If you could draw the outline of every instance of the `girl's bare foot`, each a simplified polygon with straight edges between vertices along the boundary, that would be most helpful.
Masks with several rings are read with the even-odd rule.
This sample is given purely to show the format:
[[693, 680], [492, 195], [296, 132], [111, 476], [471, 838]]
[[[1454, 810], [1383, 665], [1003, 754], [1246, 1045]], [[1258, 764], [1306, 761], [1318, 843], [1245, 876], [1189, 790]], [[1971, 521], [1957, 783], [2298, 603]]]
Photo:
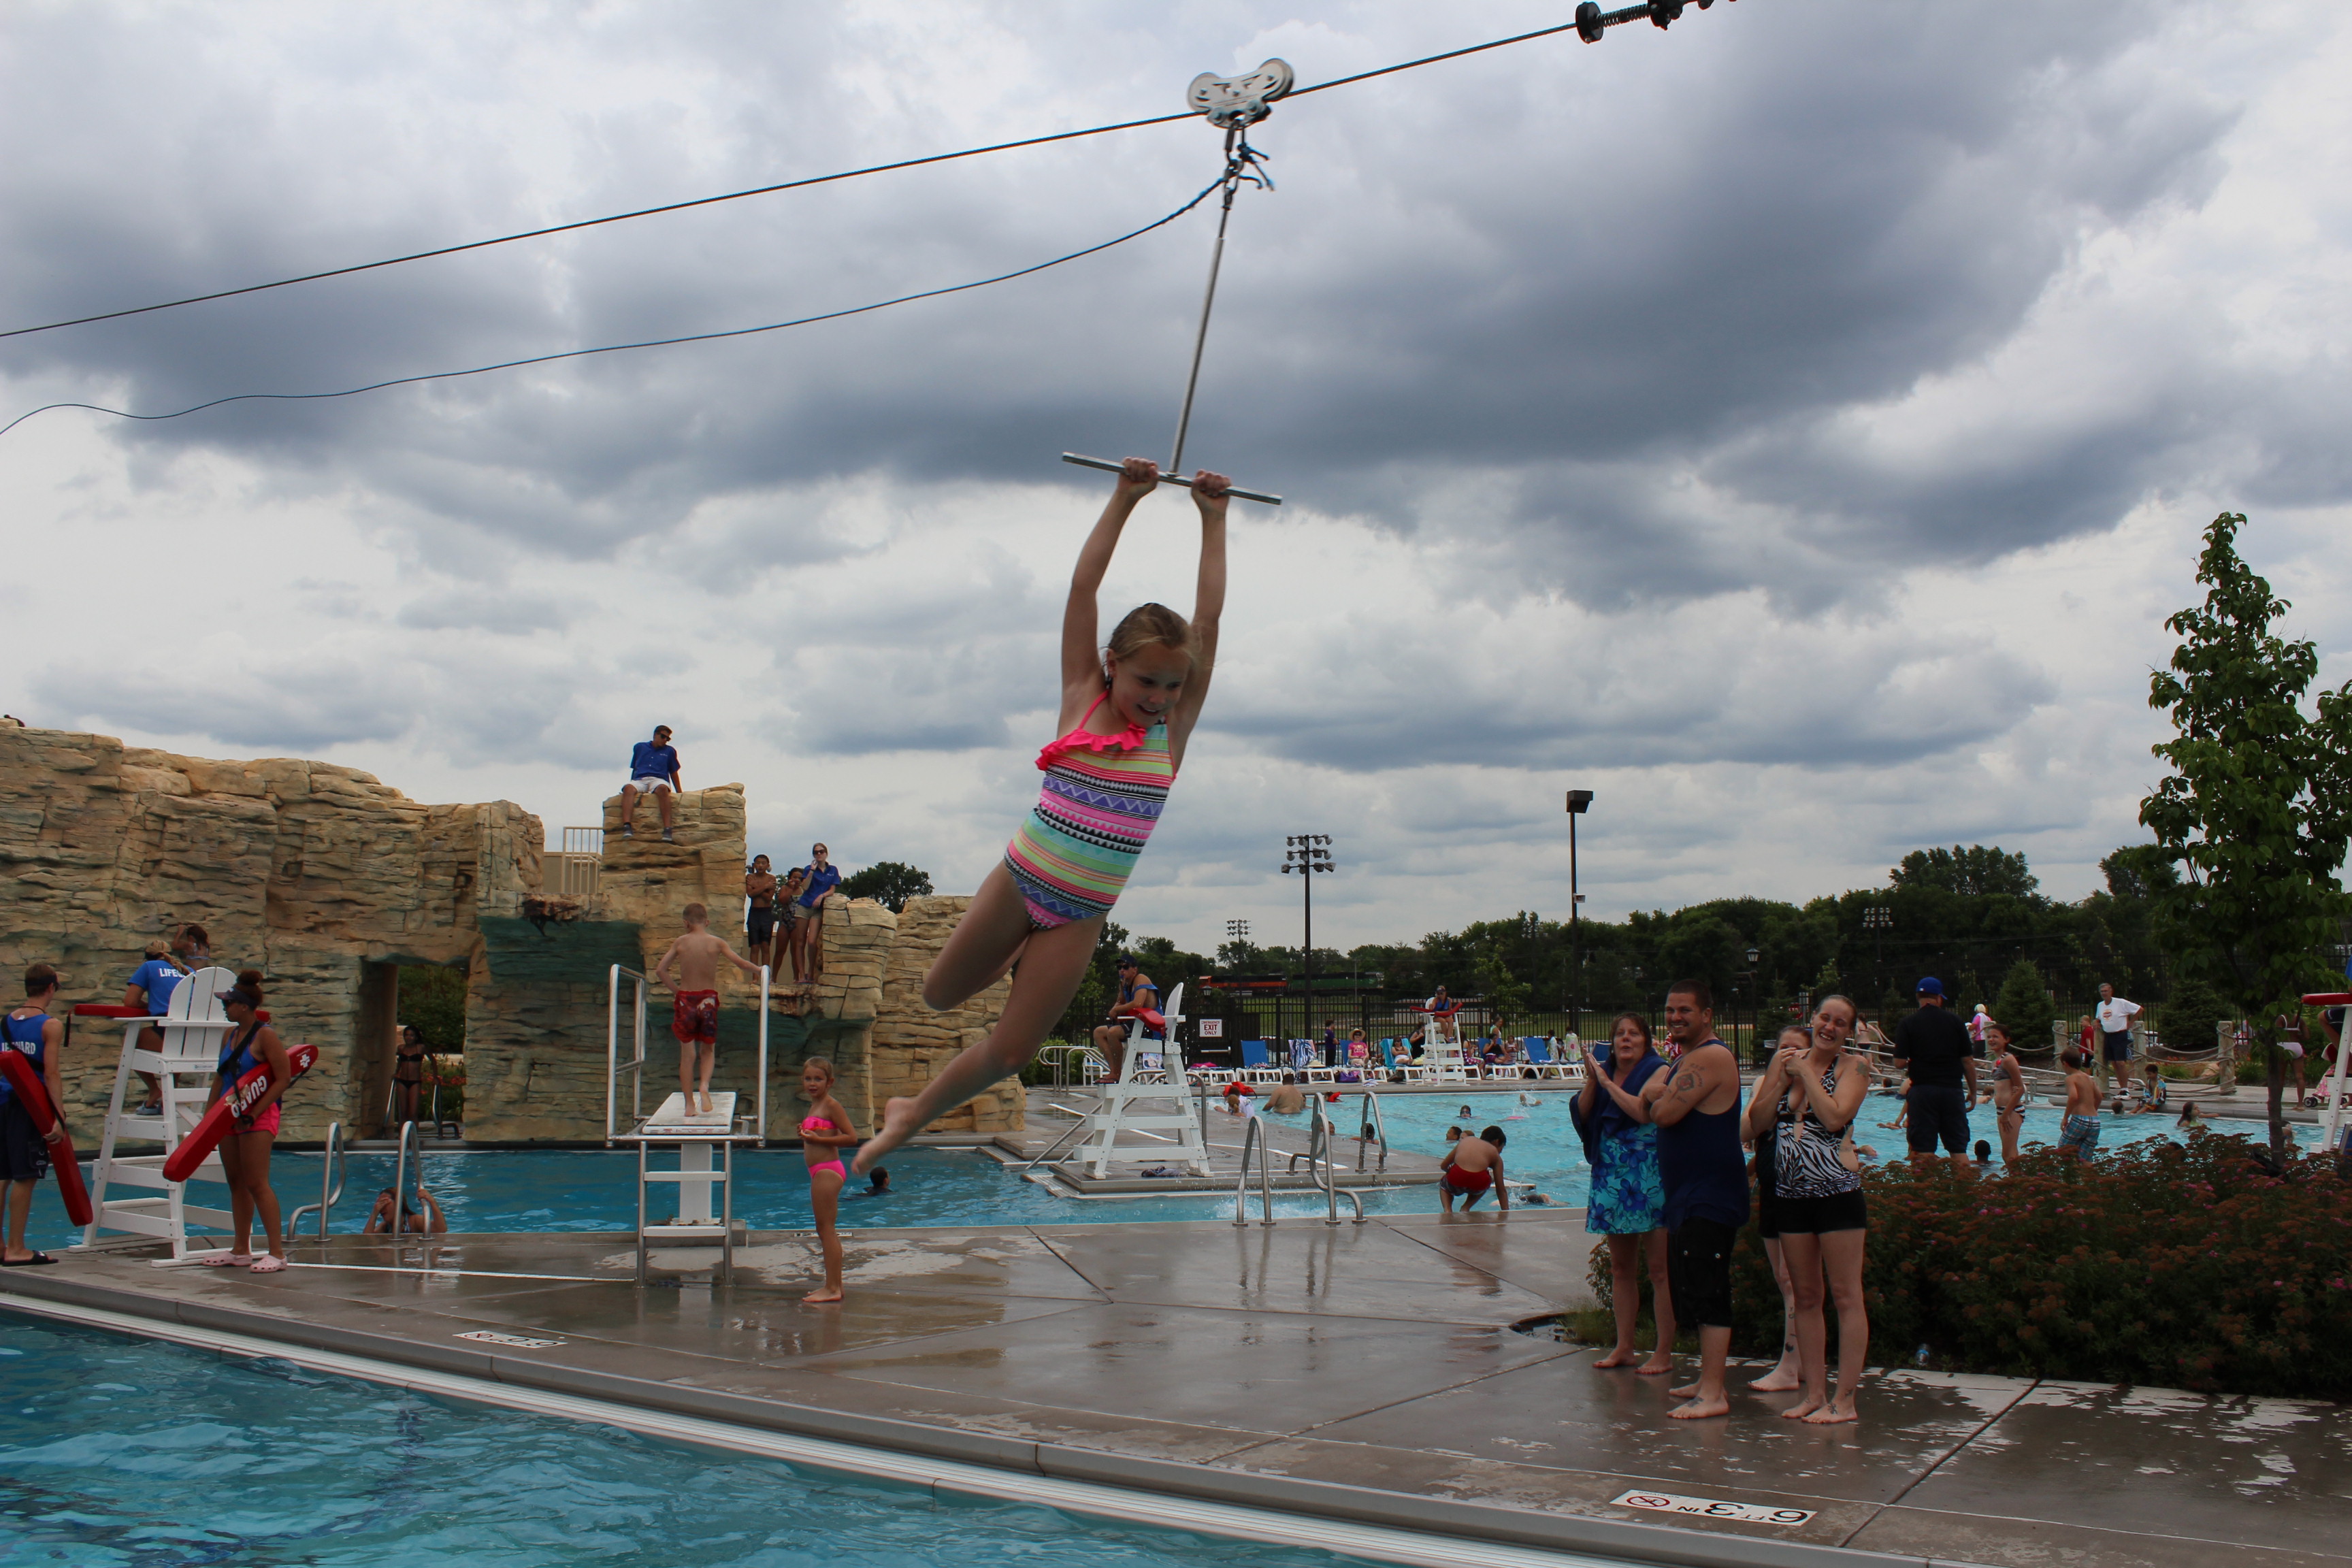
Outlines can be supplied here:
[[1799, 1373], [1783, 1366], [1776, 1366], [1770, 1372], [1752, 1381], [1748, 1387], [1751, 1393], [1773, 1393], [1795, 1391], [1802, 1386]]
[[1605, 1357], [1596, 1360], [1591, 1365], [1596, 1369], [1618, 1368], [1632, 1365], [1639, 1359], [1638, 1352], [1631, 1347], [1621, 1346], [1613, 1350]]
[[845, 1294], [841, 1289], [830, 1289], [814, 1291], [803, 1296], [803, 1300], [805, 1304], [822, 1304], [839, 1303], [845, 1300]]
[[1668, 1412], [1669, 1418], [1684, 1420], [1700, 1419], [1727, 1416], [1730, 1409], [1727, 1397], [1719, 1397], [1710, 1400], [1701, 1400], [1696, 1398]]
[[1851, 1398], [1843, 1395], [1805, 1417], [1810, 1424], [1843, 1424], [1858, 1422], [1858, 1414], [1854, 1401]]
[[877, 1163], [919, 1130], [915, 1121], [915, 1102], [911, 1098], [891, 1098], [886, 1104], [881, 1128], [875, 1136], [863, 1143], [850, 1163], [853, 1173], [866, 1175]]
[[1671, 1352], [1661, 1351], [1653, 1353], [1652, 1357], [1637, 1368], [1637, 1375], [1651, 1376], [1670, 1374], [1673, 1369], [1673, 1360]]
[[1828, 1403], [1825, 1395], [1816, 1394], [1809, 1395], [1780, 1413], [1782, 1418], [1801, 1420], [1810, 1418]]
[[1668, 1387], [1667, 1394], [1670, 1398], [1682, 1399], [1694, 1399], [1699, 1392], [1699, 1384], [1695, 1381], [1688, 1384]]

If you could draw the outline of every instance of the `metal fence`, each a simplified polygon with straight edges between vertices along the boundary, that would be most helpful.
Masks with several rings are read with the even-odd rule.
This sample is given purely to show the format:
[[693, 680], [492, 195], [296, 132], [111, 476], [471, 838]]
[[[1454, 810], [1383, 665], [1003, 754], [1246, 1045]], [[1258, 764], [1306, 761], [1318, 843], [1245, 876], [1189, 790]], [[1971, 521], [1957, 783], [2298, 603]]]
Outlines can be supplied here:
[[541, 885], [551, 896], [583, 899], [593, 897], [599, 887], [604, 830], [600, 827], [565, 826], [562, 831], [562, 849], [546, 854]]

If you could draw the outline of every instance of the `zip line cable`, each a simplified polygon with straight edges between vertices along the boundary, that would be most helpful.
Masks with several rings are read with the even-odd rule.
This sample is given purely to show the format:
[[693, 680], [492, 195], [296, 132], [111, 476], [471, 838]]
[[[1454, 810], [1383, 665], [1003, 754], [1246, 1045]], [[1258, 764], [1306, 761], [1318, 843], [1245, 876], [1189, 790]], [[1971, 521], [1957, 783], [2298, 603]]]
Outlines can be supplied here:
[[[1012, 141], [799, 179], [555, 225], [260, 283], [16, 329], [0, 330], [2, 340], [232, 298], [593, 227], [880, 174], [1192, 119], [1189, 111]], [[1415, 59], [1292, 90], [1293, 98], [1572, 30], [1594, 42], [1602, 27], [1647, 17], [1663, 26], [1681, 13], [1680, 4], [1643, 2], [1603, 16], [1597, 5], [1580, 6], [1574, 21]], [[1704, 10], [1714, 0], [1696, 0]]]
[[[1009, 281], [1115, 247], [1172, 223], [1222, 188], [1227, 191], [1217, 236], [1220, 255], [1236, 174], [1258, 155], [1241, 144], [1249, 156], [1237, 164], [1230, 136], [1225, 171], [1197, 195], [1162, 217], [1107, 241], [1005, 273], [827, 312], [752, 326], [555, 352], [450, 371], [423, 373], [324, 393], [238, 393], [163, 414], [140, 414], [78, 401], [57, 402], [28, 410], [0, 427], [0, 438], [40, 413], [76, 408], [142, 422], [164, 421], [240, 401], [304, 401], [339, 399], [380, 390], [597, 355], [762, 334], [840, 319]], [[1194, 118], [1189, 111], [938, 154], [563, 224], [222, 291], [0, 332], [5, 339], [225, 299], [545, 236], [900, 169]], [[1604, 14], [1594, 0], [1582, 0], [1572, 21], [1286, 91], [1286, 96], [1300, 96], [1571, 30], [1589, 42], [1598, 42], [1604, 28], [1645, 18], [1663, 29], [1681, 16], [1686, 0], [1647, 0]], [[1179, 456], [1192, 399], [1189, 388], [1178, 435]], [[1192, 374], [1197, 379], [1201, 346], [1196, 342]], [[1690, 0], [1706, 10], [1715, 0]], [[1213, 299], [1215, 277], [1213, 268], [1209, 298]], [[1242, 176], [1265, 184], [1261, 175], [1246, 174]]]
[[0, 331], [0, 340], [226, 299], [577, 230], [873, 174], [1194, 118], [1187, 112], [1046, 135], [900, 161], [574, 221], [247, 286], [18, 329]]
[[396, 386], [478, 375], [502, 370], [627, 351], [756, 335], [871, 312], [898, 305], [1007, 282], [1115, 247], [1168, 225], [1195, 208], [1226, 184], [1222, 174], [1176, 210], [1114, 238], [1027, 267], [982, 279], [899, 296], [851, 308], [761, 325], [562, 351], [461, 369], [409, 375], [330, 392], [241, 394], [217, 398], [164, 414], [138, 414], [81, 402], [60, 402], [36, 407], [0, 426], [0, 437], [39, 413], [75, 407], [142, 422], [172, 419], [230, 403], [251, 400], [290, 401], [337, 399]]

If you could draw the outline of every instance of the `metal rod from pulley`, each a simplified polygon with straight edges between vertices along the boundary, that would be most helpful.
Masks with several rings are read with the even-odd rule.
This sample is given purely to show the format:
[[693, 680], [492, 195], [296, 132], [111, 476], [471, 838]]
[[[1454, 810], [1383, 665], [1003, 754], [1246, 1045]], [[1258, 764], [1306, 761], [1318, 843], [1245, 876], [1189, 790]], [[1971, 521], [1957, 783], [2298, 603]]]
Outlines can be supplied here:
[[[1234, 198], [1244, 179], [1271, 189], [1271, 182], [1255, 167], [1264, 158], [1246, 143], [1246, 129], [1268, 116], [1271, 102], [1289, 93], [1295, 78], [1286, 61], [1269, 59], [1255, 71], [1230, 79], [1202, 73], [1188, 87], [1187, 103], [1225, 132], [1226, 170], [1216, 235], [1171, 458], [1160, 481], [1192, 488], [1193, 480], [1180, 475], [1181, 467]], [[1065, 452], [1061, 458], [1066, 463], [1113, 472], [1124, 471], [1121, 463]], [[1228, 495], [1272, 505], [1282, 505], [1281, 496], [1228, 486]]]
[[1181, 473], [1181, 460], [1188, 433], [1221, 267], [1229, 222], [1240, 179], [1233, 162], [1234, 145], [1240, 132], [1228, 130], [1226, 140], [1228, 168], [1204, 295], [1171, 459], [1165, 471], [1171, 474]]

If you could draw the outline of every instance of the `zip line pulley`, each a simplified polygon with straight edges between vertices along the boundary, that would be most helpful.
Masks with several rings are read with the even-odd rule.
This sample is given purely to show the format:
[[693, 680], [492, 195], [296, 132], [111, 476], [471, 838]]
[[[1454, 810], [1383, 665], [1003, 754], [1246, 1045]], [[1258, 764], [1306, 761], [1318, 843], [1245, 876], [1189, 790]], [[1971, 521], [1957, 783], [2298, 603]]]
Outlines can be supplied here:
[[[1236, 194], [1245, 181], [1262, 189], [1273, 189], [1273, 182], [1260, 166], [1265, 155], [1247, 143], [1247, 129], [1271, 114], [1273, 102], [1292, 91], [1296, 76], [1287, 62], [1274, 58], [1245, 75], [1224, 79], [1204, 71], [1187, 89], [1188, 106], [1225, 132], [1225, 165], [1216, 235], [1171, 459], [1162, 471], [1161, 482], [1191, 487], [1192, 479], [1180, 475], [1231, 214]], [[1063, 462], [1092, 468], [1119, 472], [1121, 463], [1065, 452]], [[1282, 503], [1281, 496], [1231, 486], [1230, 495], [1275, 506]]]

